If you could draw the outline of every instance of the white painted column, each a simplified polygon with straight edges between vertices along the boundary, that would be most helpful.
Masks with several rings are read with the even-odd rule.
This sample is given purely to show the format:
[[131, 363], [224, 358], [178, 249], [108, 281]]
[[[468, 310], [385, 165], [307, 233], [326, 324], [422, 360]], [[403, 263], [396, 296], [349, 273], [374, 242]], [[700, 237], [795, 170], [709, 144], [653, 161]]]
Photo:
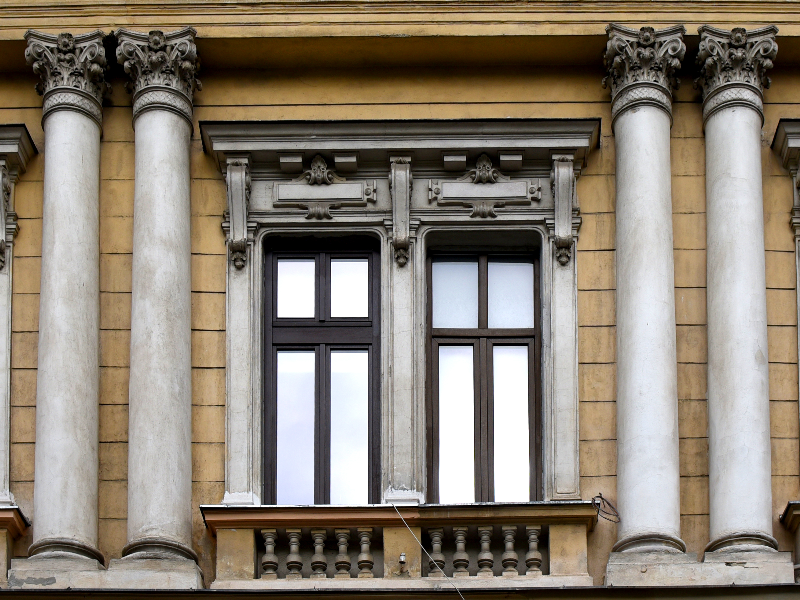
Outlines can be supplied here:
[[[103, 77], [106, 62], [102, 45], [103, 33], [52, 36], [29, 30], [25, 36], [28, 43], [26, 60], [43, 79], [38, 88], [43, 94], [43, 125], [45, 137], [42, 250], [38, 356], [33, 542], [30, 555], [79, 555], [103, 561], [97, 547], [98, 508], [99, 278], [99, 180], [102, 97], [106, 87]], [[67, 71], [61, 65], [74, 60], [78, 68]]]
[[672, 89], [676, 84], [674, 75], [685, 52], [683, 25], [656, 31], [648, 26], [638, 31], [612, 24], [607, 27], [609, 38], [605, 58], [612, 95], [612, 116], [616, 150], [616, 312], [617, 340], [617, 505], [621, 517], [615, 551], [686, 551], [680, 536], [680, 486], [676, 342], [671, 187], [670, 143]]
[[134, 80], [133, 113], [135, 136], [135, 176], [129, 412], [128, 499], [128, 542], [122, 555], [176, 557], [197, 559], [192, 547], [191, 509], [192, 477], [191, 446], [191, 248], [190, 225], [190, 143], [192, 131], [192, 94], [195, 87], [196, 49], [193, 42], [194, 30], [189, 28], [166, 34], [160, 32], [140, 33], [119, 29], [117, 57]]
[[776, 540], [772, 536], [772, 505], [767, 322], [761, 156], [762, 88], [769, 83], [765, 73], [777, 52], [774, 25], [745, 33], [744, 29], [726, 31], [702, 25], [698, 62], [701, 66], [706, 145], [709, 468], [710, 506], [710, 541], [705, 551], [777, 548]]

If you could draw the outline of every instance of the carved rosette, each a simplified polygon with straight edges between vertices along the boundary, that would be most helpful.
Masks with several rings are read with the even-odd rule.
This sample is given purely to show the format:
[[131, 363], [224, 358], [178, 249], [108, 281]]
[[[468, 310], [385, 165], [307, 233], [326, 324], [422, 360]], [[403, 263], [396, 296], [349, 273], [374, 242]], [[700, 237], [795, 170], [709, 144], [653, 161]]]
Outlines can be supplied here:
[[103, 44], [104, 33], [100, 31], [74, 36], [68, 33], [55, 35], [29, 30], [24, 36], [28, 45], [25, 51], [26, 61], [41, 78], [41, 82], [36, 85], [36, 91], [43, 96], [43, 121], [55, 110], [75, 110], [83, 113], [102, 125], [102, 98], [110, 89], [104, 78], [108, 67]]
[[195, 29], [188, 27], [177, 31], [166, 33], [151, 30], [148, 34], [126, 30], [119, 30], [115, 33], [119, 43], [117, 50], [117, 59], [132, 79], [132, 83], [128, 84], [128, 88], [133, 94], [133, 121], [144, 111], [153, 109], [173, 111], [191, 122], [193, 110], [193, 93], [201, 89], [201, 84], [197, 77], [199, 61], [194, 41]]
[[703, 90], [703, 117], [705, 121], [718, 110], [731, 106], [748, 106], [756, 110], [761, 116], [763, 125], [763, 90], [770, 87], [770, 80], [766, 73], [773, 65], [778, 49], [775, 39], [778, 29], [774, 26], [769, 26], [747, 32], [744, 28], [735, 28], [729, 31], [703, 25], [698, 30], [701, 36], [697, 59], [701, 74], [695, 81], [695, 86]]
[[672, 117], [672, 90], [678, 88], [680, 81], [675, 75], [680, 67], [686, 49], [683, 39], [686, 30], [681, 24], [656, 31], [651, 27], [643, 27], [638, 31], [615, 24], [609, 24], [606, 28], [609, 38], [604, 55], [604, 63], [608, 74], [603, 80], [603, 87], [610, 86], [612, 94], [612, 121], [626, 109], [644, 105], [656, 106], [663, 109]]

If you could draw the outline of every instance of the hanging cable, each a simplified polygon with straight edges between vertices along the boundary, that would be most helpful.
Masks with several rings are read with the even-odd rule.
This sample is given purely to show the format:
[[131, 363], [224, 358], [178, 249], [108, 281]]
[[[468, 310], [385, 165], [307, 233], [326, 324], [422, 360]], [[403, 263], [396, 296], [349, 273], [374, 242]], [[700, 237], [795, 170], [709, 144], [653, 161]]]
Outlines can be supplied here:
[[394, 508], [401, 520], [417, 543], [430, 560], [430, 564], [434, 564], [442, 574], [450, 583], [462, 600], [465, 600], [462, 594], [451, 578], [447, 576], [440, 566], [436, 563], [409, 526], [396, 506], [392, 503], [393, 508]]
[[602, 493], [599, 493], [598, 495], [592, 498], [591, 502], [599, 517], [614, 523], [619, 523], [621, 520], [620, 516], [615, 506], [607, 499], [603, 497]]

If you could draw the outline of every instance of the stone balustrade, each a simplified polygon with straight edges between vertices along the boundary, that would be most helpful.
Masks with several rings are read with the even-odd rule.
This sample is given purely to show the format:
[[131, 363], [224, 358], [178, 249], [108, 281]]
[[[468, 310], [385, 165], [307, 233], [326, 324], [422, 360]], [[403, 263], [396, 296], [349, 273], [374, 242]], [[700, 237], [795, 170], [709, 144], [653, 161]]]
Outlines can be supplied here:
[[374, 505], [357, 507], [331, 506], [201, 506], [207, 527], [217, 536], [216, 580], [212, 588], [343, 588], [366, 585], [383, 588], [424, 589], [444, 585], [449, 578], [461, 589], [483, 589], [487, 587], [526, 586], [593, 585], [587, 571], [587, 533], [595, 526], [596, 514], [588, 501], [507, 504], [439, 505], [402, 506]]

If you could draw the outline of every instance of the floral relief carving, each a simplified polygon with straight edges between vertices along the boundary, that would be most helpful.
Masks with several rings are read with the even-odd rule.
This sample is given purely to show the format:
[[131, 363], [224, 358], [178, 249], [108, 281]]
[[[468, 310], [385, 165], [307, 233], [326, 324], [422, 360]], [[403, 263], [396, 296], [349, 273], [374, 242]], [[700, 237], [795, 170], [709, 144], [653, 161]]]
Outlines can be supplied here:
[[[99, 120], [100, 116], [99, 107], [104, 96], [110, 89], [105, 77], [108, 66], [102, 41], [103, 35], [101, 31], [77, 36], [66, 33], [62, 33], [56, 36], [29, 30], [25, 36], [28, 43], [25, 53], [26, 62], [41, 79], [35, 89], [39, 95], [45, 96], [45, 112], [61, 103], [53, 101], [51, 92], [58, 90], [62, 95], [60, 99], [91, 114], [95, 118]], [[83, 93], [84, 98], [76, 98], [74, 92]], [[91, 107], [92, 101], [98, 105]]]
[[607, 73], [606, 77], [602, 80], [603, 87], [611, 87], [614, 115], [631, 106], [644, 103], [658, 105], [671, 113], [671, 92], [679, 87], [680, 81], [676, 75], [686, 50], [683, 40], [685, 29], [680, 25], [656, 31], [653, 27], [643, 27], [638, 31], [611, 23], [606, 29], [609, 37], [604, 55], [604, 63]]
[[[199, 60], [194, 39], [195, 31], [191, 28], [186, 28], [178, 31], [166, 33], [157, 30], [151, 31], [147, 34], [123, 30], [116, 31], [119, 44], [116, 51], [117, 59], [132, 80], [125, 87], [134, 94], [134, 114], [152, 104], [176, 111], [191, 119], [192, 98], [195, 92], [202, 89], [202, 85], [197, 76], [199, 69]], [[182, 101], [177, 102], [166, 99], [164, 92], [171, 92], [182, 97]], [[144, 96], [154, 88], [162, 90], [162, 95]], [[136, 102], [145, 98], [148, 102]]]
[[302, 178], [306, 180], [309, 185], [329, 185], [336, 182], [340, 182], [345, 180], [336, 175], [333, 171], [329, 169], [325, 159], [320, 155], [316, 155], [312, 160], [311, 164], [309, 169], [303, 172]]
[[770, 79], [766, 72], [773, 67], [773, 61], [777, 55], [778, 47], [774, 39], [777, 29], [773, 27], [764, 28], [750, 34], [743, 28], [734, 28], [730, 32], [706, 26], [700, 28], [701, 37], [696, 64], [700, 65], [700, 75], [695, 81], [696, 87], [702, 88], [705, 96], [719, 86], [729, 83], [741, 83], [765, 90], [770, 87]]

